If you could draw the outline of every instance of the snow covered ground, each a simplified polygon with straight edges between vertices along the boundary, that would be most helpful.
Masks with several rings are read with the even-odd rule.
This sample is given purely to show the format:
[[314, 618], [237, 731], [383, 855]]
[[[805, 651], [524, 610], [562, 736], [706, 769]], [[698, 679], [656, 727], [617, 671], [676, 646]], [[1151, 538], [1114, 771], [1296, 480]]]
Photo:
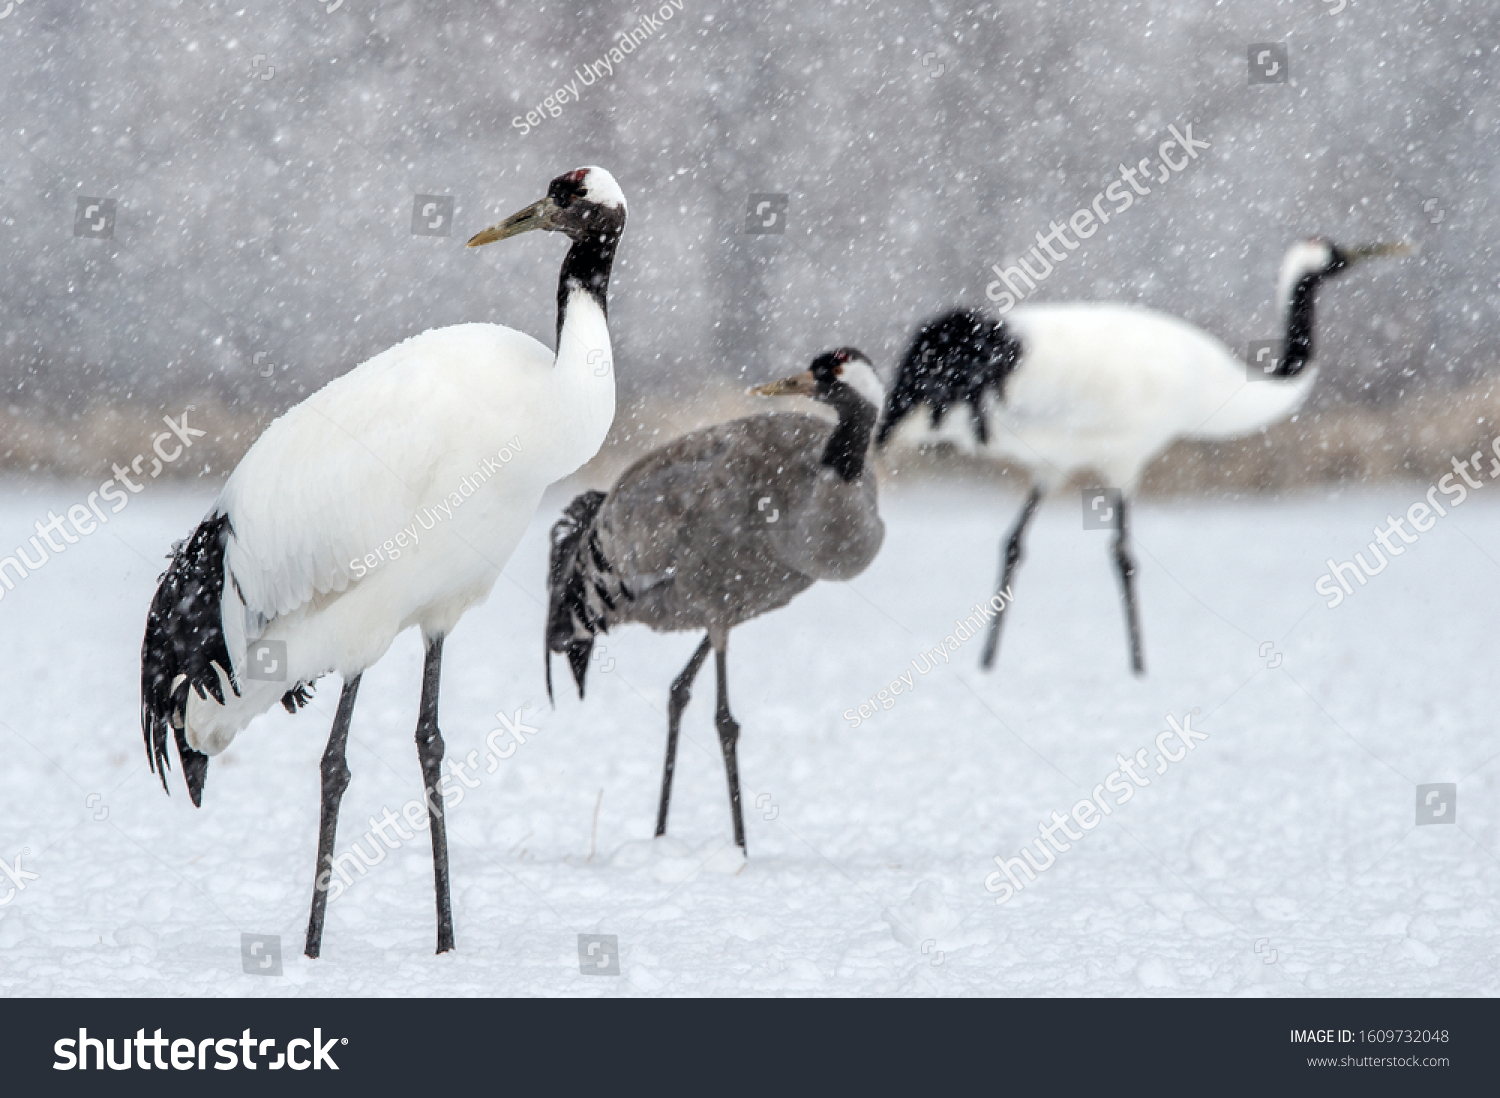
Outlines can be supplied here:
[[[912, 667], [993, 584], [998, 540], [1020, 501], [980, 487], [904, 485], [886, 494], [887, 544], [873, 568], [853, 584], [817, 586], [787, 609], [735, 632], [730, 657], [732, 704], [740, 725], [749, 863], [735, 853], [707, 673], [686, 718], [668, 839], [651, 840], [664, 742], [666, 689], [698, 639], [630, 628], [605, 639], [585, 704], [568, 693], [547, 709], [540, 666], [545, 533], [563, 497], [550, 498], [487, 604], [464, 621], [447, 644], [442, 719], [450, 760], [478, 751], [478, 783], [449, 814], [458, 951], [437, 958], [427, 836], [405, 841], [331, 903], [322, 960], [300, 956], [314, 869], [320, 759], [339, 688], [327, 680], [303, 714], [264, 716], [210, 767], [203, 809], [194, 810], [174, 769], [169, 799], [147, 768], [138, 725], [138, 653], [145, 611], [168, 546], [204, 513], [213, 492], [154, 484], [113, 521], [19, 584], [0, 601], [0, 859], [35, 875], [0, 908], [0, 993], [7, 995], [419, 995], [914, 994], [1492, 995], [1500, 993], [1496, 930], [1500, 874], [1500, 772], [1491, 617], [1500, 589], [1500, 501], [1479, 493], [1335, 610], [1312, 590], [1328, 556], [1346, 559], [1421, 494], [1405, 486], [1279, 501], [1142, 503], [1134, 513], [1149, 677], [1130, 677], [1106, 532], [1082, 530], [1077, 493], [1048, 502], [1034, 527], [997, 673], [979, 674], [977, 639], [858, 729], [842, 716]], [[420, 792], [413, 740], [420, 648], [409, 634], [365, 677], [355, 718], [338, 850], [348, 850], [386, 806], [396, 813]], [[1130, 756], [1196, 707], [1204, 740], [1078, 841], [1003, 907], [984, 886], [997, 854], [1012, 858], [1054, 811], [1065, 813]], [[84, 501], [87, 486], [0, 484], [0, 549], [7, 554], [48, 511]], [[1457, 782], [1456, 825], [1415, 826], [1417, 785]], [[486, 772], [486, 736], [525, 702], [524, 719], [541, 730]], [[617, 935], [621, 976], [582, 976], [577, 936]], [[284, 976], [244, 975], [241, 934], [280, 936]]]

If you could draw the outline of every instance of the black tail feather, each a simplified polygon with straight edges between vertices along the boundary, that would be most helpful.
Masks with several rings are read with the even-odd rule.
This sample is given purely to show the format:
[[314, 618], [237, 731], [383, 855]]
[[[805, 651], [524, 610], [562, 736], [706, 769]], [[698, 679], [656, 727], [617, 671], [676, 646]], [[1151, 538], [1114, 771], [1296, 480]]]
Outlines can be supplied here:
[[235, 695], [239, 693], [223, 636], [220, 601], [224, 582], [224, 548], [231, 531], [227, 514], [211, 514], [187, 541], [178, 543], [149, 609], [142, 651], [142, 730], [151, 770], [160, 776], [165, 791], [170, 767], [168, 732], [173, 734], [192, 804], [200, 806], [209, 757], [187, 745], [183, 724], [189, 689], [224, 703], [221, 669]]
[[593, 639], [571, 642], [567, 648], [567, 659], [581, 700], [585, 696], [585, 678], [593, 647]]
[[[566, 508], [563, 516], [552, 528], [548, 578], [549, 608], [544, 651], [548, 697], [552, 701], [551, 653], [566, 654], [580, 699], [584, 696], [586, 674], [596, 633], [607, 631], [607, 623], [591, 611], [588, 605], [583, 556], [580, 550], [606, 497], [602, 491], [588, 491], [577, 496]], [[591, 541], [587, 545], [592, 554], [598, 555], [598, 546]]]
[[1003, 400], [1005, 378], [1017, 365], [1021, 352], [1020, 342], [1008, 334], [1003, 323], [977, 310], [954, 310], [923, 323], [913, 337], [892, 385], [876, 436], [876, 446], [883, 446], [899, 422], [918, 404], [928, 404], [933, 426], [938, 425], [951, 405], [968, 404], [977, 440], [982, 444], [989, 441], [980, 403], [985, 388], [992, 387]]
[[298, 710], [310, 704], [314, 691], [313, 683], [301, 682], [284, 694], [281, 699], [282, 706], [289, 713], [295, 715]]
[[[184, 728], [178, 727], [174, 729], [176, 742], [185, 780], [191, 801], [195, 807], [200, 807], [210, 757], [187, 746]], [[164, 789], [167, 788], [165, 777], [166, 757], [163, 751], [162, 762], [162, 777]]]

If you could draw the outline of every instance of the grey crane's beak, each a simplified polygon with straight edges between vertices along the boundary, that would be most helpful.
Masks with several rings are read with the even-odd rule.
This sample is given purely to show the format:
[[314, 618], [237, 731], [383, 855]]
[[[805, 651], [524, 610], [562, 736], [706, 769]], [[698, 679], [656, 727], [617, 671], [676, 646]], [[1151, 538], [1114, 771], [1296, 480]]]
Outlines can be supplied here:
[[1351, 263], [1378, 258], [1408, 256], [1415, 252], [1408, 242], [1389, 242], [1354, 246], [1343, 249], [1344, 254]]
[[506, 239], [533, 230], [555, 228], [554, 218], [558, 208], [549, 196], [512, 215], [499, 223], [476, 234], [467, 242], [467, 247], [476, 247]]
[[811, 397], [817, 393], [817, 381], [815, 376], [810, 370], [797, 375], [751, 388], [748, 393], [759, 396], [798, 396]]

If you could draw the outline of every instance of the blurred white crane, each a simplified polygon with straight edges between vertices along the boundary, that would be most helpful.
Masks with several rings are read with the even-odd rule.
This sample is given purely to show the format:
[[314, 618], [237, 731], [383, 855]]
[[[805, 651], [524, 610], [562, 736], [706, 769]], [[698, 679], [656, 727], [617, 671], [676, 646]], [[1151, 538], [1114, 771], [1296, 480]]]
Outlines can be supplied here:
[[[1134, 673], [1143, 674], [1144, 664], [1134, 583], [1135, 565], [1128, 548], [1128, 507], [1146, 465], [1177, 438], [1228, 438], [1267, 426], [1296, 410], [1313, 386], [1313, 296], [1321, 282], [1366, 259], [1408, 253], [1405, 244], [1381, 244], [1343, 248], [1318, 237], [1293, 244], [1282, 264], [1277, 297], [1285, 311], [1285, 341], [1262, 378], [1247, 384], [1247, 365], [1219, 339], [1176, 317], [1137, 306], [1111, 303], [1038, 304], [1016, 307], [1000, 322], [976, 311], [954, 311], [923, 324], [915, 334], [888, 395], [876, 445], [949, 442], [966, 452], [1019, 463], [1030, 471], [1033, 487], [1003, 546], [999, 589], [1007, 590], [1022, 556], [1023, 536], [1044, 495], [1061, 486], [1074, 471], [1092, 467], [1119, 496], [1112, 553], [1120, 579]], [[994, 663], [1005, 612], [992, 617], [980, 663], [987, 669]], [[969, 417], [945, 414], [958, 403], [968, 405]], [[930, 414], [907, 417], [920, 405]]]

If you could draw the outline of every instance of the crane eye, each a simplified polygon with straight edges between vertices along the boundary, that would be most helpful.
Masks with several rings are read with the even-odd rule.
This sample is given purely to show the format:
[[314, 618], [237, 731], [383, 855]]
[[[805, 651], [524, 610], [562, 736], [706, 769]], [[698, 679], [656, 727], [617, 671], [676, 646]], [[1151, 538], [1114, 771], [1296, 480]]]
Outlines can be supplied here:
[[587, 173], [583, 170], [576, 170], [559, 177], [553, 181], [549, 188], [549, 196], [559, 208], [568, 208], [575, 198], [581, 197], [585, 192], [585, 177]]

